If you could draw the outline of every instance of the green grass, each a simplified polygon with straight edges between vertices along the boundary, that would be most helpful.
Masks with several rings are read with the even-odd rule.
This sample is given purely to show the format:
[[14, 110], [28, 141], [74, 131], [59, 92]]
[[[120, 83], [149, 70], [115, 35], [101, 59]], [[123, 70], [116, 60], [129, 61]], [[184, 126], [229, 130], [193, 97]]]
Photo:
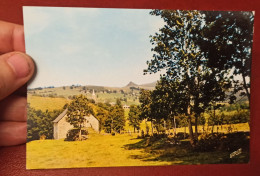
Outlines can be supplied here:
[[181, 144], [169, 144], [167, 138], [152, 138], [148, 137], [143, 139], [137, 139], [135, 135], [131, 136], [127, 134], [117, 134], [114, 136], [101, 134], [91, 133], [89, 139], [85, 141], [76, 141], [70, 142], [62, 140], [40, 140], [27, 143], [27, 161], [27, 169], [61, 168], [69, 168], [74, 167], [78, 168], [83, 167], [104, 167], [127, 166], [143, 166], [168, 165], [191, 164], [207, 164], [230, 163], [247, 163], [249, 160], [249, 151], [243, 149], [242, 153], [230, 159], [230, 151], [224, 150], [220, 151], [202, 152], [196, 152], [191, 147], [188, 140], [181, 141]]
[[[116, 89], [117, 93], [110, 93], [96, 92], [97, 101], [100, 102], [116, 102], [116, 99], [120, 98], [122, 99], [127, 98], [127, 102], [123, 101], [122, 103], [128, 105], [135, 104], [139, 104], [138, 96], [137, 96], [139, 92], [135, 90], [134, 93], [136, 94], [135, 96], [131, 94], [133, 92], [128, 88], [106, 88], [102, 87], [98, 88], [94, 86], [93, 88], [96, 90], [108, 90], [112, 91]], [[53, 96], [56, 97], [62, 97], [67, 98], [70, 96], [79, 95], [81, 94], [85, 96], [90, 99], [92, 99], [92, 89], [86, 92], [81, 88], [83, 87], [78, 87], [71, 89], [67, 86], [66, 85], [65, 89], [62, 87], [49, 88], [45, 88], [41, 90], [29, 90], [29, 94], [47, 97]], [[120, 90], [125, 90], [123, 91], [127, 93], [127, 95], [120, 93]], [[91, 85], [89, 88], [90, 89]]]
[[64, 98], [59, 98], [43, 97], [28, 95], [27, 100], [31, 107], [37, 110], [41, 110], [44, 111], [48, 110], [50, 111], [59, 109], [63, 108], [63, 107], [65, 104], [70, 102], [71, 101]]
[[61, 140], [50, 140], [34, 141], [27, 143], [27, 169], [57, 168], [84, 167], [98, 167], [121, 166], [133, 166], [156, 165], [167, 165], [171, 164], [170, 162], [146, 161], [141, 159], [137, 159], [133, 156], [147, 157], [147, 154], [145, 154], [143, 149], [131, 150], [125, 149], [124, 145], [136, 143], [141, 140], [128, 135], [115, 135], [117, 136], [92, 134], [89, 139], [85, 141], [81, 141], [69, 142]]

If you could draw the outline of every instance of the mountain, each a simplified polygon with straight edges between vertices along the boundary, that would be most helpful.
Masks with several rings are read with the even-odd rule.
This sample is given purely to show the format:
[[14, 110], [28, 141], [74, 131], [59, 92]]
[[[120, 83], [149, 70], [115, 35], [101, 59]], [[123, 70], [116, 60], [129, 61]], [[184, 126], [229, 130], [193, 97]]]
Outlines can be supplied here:
[[139, 87], [139, 85], [134, 83], [135, 82], [130, 81], [125, 87]]

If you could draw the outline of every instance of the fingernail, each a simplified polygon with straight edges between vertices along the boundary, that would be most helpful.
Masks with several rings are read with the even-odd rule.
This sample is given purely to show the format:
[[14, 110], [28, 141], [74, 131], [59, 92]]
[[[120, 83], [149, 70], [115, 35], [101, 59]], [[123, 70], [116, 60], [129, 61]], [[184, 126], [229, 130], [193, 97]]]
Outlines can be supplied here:
[[12, 55], [9, 59], [8, 57], [7, 62], [13, 70], [17, 77], [18, 78], [22, 78], [28, 76], [28, 75], [30, 72], [30, 66], [28, 62], [28, 60], [25, 55], [24, 57], [22, 54], [16, 54]]

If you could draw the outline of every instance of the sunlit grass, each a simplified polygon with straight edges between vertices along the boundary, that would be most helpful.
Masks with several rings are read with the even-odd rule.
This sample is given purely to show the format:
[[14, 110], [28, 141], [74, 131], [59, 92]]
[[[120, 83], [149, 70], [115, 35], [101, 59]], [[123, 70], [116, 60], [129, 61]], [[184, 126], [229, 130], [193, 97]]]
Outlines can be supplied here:
[[43, 97], [28, 95], [27, 100], [31, 107], [37, 110], [41, 110], [44, 111], [48, 110], [49, 111], [62, 109], [65, 104], [70, 102], [70, 100], [63, 98], [59, 98]]
[[27, 143], [27, 169], [55, 168], [85, 167], [98, 167], [121, 166], [133, 166], [156, 165], [167, 165], [171, 164], [170, 162], [146, 161], [139, 159], [135, 159], [135, 156], [139, 156], [142, 158], [150, 157], [141, 149], [137, 150], [127, 150], [124, 146], [128, 144], [132, 144], [137, 142], [141, 140], [128, 135], [118, 135], [114, 136], [108, 135], [101, 135], [95, 134], [90, 136], [90, 140], [82, 141], [69, 142], [61, 140], [52, 140], [34, 141]]
[[61, 140], [38, 140], [27, 143], [27, 169], [65, 168], [69, 168], [74, 167], [78, 168], [83, 167], [107, 167], [130, 166], [143, 166], [168, 165], [191, 164], [206, 164], [229, 163], [247, 163], [249, 159], [249, 152], [243, 149], [241, 154], [231, 159], [230, 156], [231, 151], [224, 150], [220, 151], [204, 152], [193, 151], [191, 148], [188, 140], [182, 140], [180, 145], [172, 145], [168, 143], [166, 138], [158, 138], [155, 140], [149, 140], [149, 138], [141, 139], [137, 139], [135, 135], [121, 134], [117, 134], [114, 136], [107, 134], [97, 134], [92, 132], [86, 141], [70, 141], [72, 142]]

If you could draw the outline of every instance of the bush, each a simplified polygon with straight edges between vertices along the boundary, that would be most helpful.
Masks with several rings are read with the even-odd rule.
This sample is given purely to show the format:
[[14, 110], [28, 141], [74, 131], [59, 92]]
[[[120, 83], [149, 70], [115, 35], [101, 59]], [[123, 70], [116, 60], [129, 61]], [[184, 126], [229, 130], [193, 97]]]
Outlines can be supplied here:
[[189, 138], [189, 134], [187, 133], [182, 132], [178, 132], [176, 135], [176, 138], [179, 140], [188, 139]]
[[[72, 129], [68, 131], [66, 137], [65, 141], [78, 141], [79, 139], [79, 134], [80, 130], [78, 129]], [[84, 129], [81, 130], [82, 138], [84, 140], [88, 139], [87, 138], [86, 136], [88, 135], [88, 131]]]
[[243, 148], [243, 150], [249, 150], [249, 133], [247, 132], [235, 132], [237, 133], [221, 134], [211, 133], [209, 134], [205, 133], [201, 134], [198, 138], [198, 143], [194, 150], [196, 150], [201, 152], [216, 151], [222, 150], [232, 152], [238, 150], [239, 148]]
[[211, 133], [207, 134], [209, 133], [204, 133], [200, 135], [199, 135], [198, 139], [198, 143], [195, 149], [202, 152], [213, 151], [215, 151], [220, 145], [221, 138], [224, 136], [221, 134]]

